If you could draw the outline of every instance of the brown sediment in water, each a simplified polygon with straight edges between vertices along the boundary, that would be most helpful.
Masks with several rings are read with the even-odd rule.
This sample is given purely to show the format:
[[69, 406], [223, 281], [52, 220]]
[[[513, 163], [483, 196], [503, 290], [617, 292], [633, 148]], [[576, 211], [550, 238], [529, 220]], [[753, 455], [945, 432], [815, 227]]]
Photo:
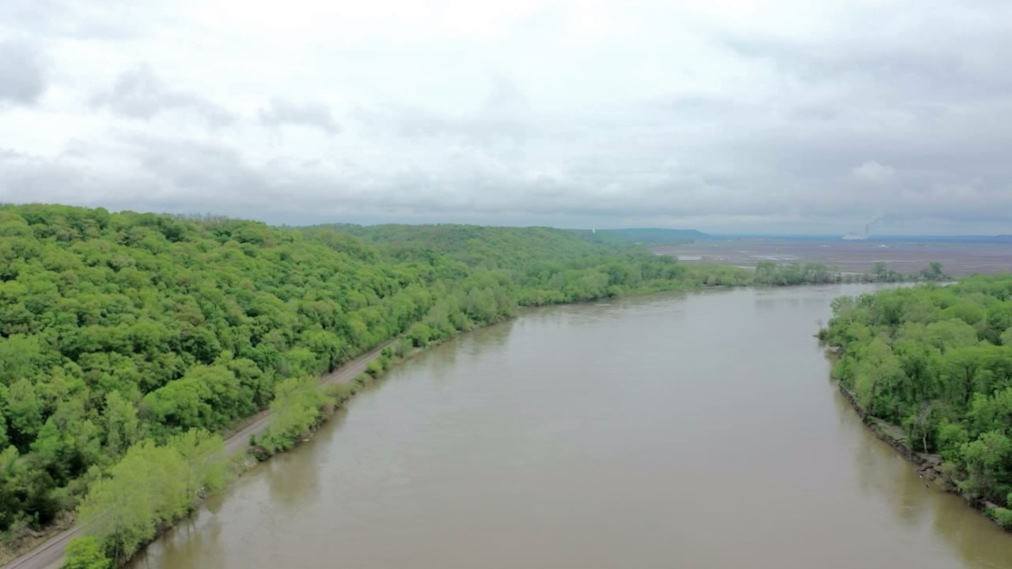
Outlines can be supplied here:
[[817, 321], [828, 317], [830, 300], [842, 293], [868, 291], [873, 286], [782, 289], [753, 289], [549, 309], [456, 339], [392, 370], [378, 389], [363, 390], [353, 406], [320, 429], [310, 442], [259, 466], [196, 515], [190, 527], [172, 531], [150, 547], [137, 569], [187, 569], [198, 566], [244, 569], [326, 565], [336, 559], [351, 567], [456, 568], [670, 566], [729, 568], [759, 564], [790, 569], [896, 568], [975, 569], [1012, 566], [1012, 540], [953, 495], [936, 490], [867, 429], [836, 386], [815, 379], [829, 375], [827, 360], [810, 335]]
[[856, 400], [856, 396], [841, 383], [836, 381], [840, 391], [871, 432], [891, 447], [900, 455], [916, 467], [918, 476], [938, 488], [963, 498], [967, 505], [977, 510], [991, 521], [995, 521], [987, 513], [988, 509], [999, 506], [986, 500], [971, 500], [961, 493], [955, 480], [943, 467], [943, 460], [940, 455], [933, 453], [917, 452], [912, 448], [902, 427], [872, 416], [865, 411]]

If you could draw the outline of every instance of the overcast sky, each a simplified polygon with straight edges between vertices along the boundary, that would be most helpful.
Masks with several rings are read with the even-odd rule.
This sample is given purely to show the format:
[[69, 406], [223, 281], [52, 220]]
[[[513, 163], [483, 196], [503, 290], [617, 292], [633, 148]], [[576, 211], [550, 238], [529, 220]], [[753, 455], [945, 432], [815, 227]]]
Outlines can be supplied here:
[[44, 201], [149, 211], [222, 214], [279, 223], [348, 222], [456, 222], [583, 227], [651, 226], [696, 228], [714, 232], [846, 233], [880, 217], [879, 233], [1012, 233], [1012, 1], [871, 0], [754, 2], [747, 0], [419, 2], [385, 0], [263, 3], [250, 0], [102, 1], [3, 0], [0, 12], [0, 202]]

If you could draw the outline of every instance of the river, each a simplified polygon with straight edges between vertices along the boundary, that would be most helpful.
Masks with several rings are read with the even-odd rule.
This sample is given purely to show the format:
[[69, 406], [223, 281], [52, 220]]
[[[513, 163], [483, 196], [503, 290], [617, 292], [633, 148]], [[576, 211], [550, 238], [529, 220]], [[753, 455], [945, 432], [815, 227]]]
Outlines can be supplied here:
[[833, 297], [872, 290], [866, 285], [837, 286], [715, 291], [681, 296], [666, 295], [530, 311], [511, 322], [470, 333], [412, 358], [354, 401], [306, 445], [259, 466], [150, 548], [136, 564], [137, 569], [350, 567], [364, 569], [693, 567], [697, 568], [1012, 568], [1012, 539], [955, 497], [927, 487], [908, 463], [869, 433], [829, 380], [829, 363], [812, 335], [829, 317]]

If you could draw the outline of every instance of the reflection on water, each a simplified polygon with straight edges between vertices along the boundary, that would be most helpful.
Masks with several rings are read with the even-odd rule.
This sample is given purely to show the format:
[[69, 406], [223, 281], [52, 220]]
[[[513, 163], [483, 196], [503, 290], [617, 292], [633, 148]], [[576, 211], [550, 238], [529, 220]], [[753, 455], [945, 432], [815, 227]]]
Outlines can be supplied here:
[[143, 566], [170, 569], [194, 567], [263, 568], [343, 565], [363, 568], [586, 567], [970, 568], [1012, 567], [1012, 540], [955, 497], [929, 488], [893, 450], [870, 435], [828, 378], [828, 362], [812, 337], [835, 295], [871, 290], [868, 286], [851, 285], [784, 289], [717, 291], [685, 296], [662, 296], [528, 311], [513, 322], [469, 334], [417, 356], [353, 402], [346, 414], [325, 426], [313, 441], [254, 470], [184, 525], [151, 547]]

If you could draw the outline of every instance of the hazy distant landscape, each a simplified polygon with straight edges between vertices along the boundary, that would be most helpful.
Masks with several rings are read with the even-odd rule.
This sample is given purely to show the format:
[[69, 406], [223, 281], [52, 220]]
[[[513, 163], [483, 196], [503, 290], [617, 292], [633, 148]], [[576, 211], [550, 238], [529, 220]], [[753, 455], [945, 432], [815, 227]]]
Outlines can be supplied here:
[[885, 263], [889, 269], [902, 273], [913, 273], [924, 269], [932, 261], [942, 262], [945, 272], [951, 275], [992, 274], [1008, 271], [1012, 264], [1012, 242], [1005, 237], [946, 238], [945, 237], [873, 237], [866, 240], [845, 240], [838, 238], [788, 238], [766, 237], [713, 238], [673, 244], [657, 244], [650, 247], [655, 253], [674, 256], [683, 262], [723, 263], [736, 266], [753, 267], [760, 261], [767, 260], [778, 262], [817, 262], [827, 264], [843, 272], [867, 272], [872, 270], [876, 263]]

